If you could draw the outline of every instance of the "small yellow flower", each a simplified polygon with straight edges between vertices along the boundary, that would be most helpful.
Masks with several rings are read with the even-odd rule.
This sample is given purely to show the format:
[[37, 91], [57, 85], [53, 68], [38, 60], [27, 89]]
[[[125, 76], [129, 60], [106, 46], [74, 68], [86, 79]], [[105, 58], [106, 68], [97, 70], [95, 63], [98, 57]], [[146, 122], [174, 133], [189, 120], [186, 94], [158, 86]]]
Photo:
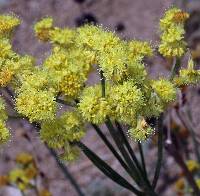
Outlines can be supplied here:
[[168, 57], [179, 57], [183, 56], [184, 52], [185, 54], [186, 46], [186, 42], [182, 41], [178, 42], [169, 43], [165, 42], [161, 42], [161, 44], [159, 46], [159, 51], [163, 56]]
[[101, 85], [97, 85], [95, 86], [88, 87], [84, 89], [82, 94], [80, 97], [80, 102], [78, 105], [78, 109], [80, 112], [84, 120], [96, 124], [100, 124], [104, 122], [106, 118], [110, 111], [110, 107], [106, 98], [102, 97]]
[[23, 89], [23, 91], [19, 93], [19, 94], [16, 99], [16, 108], [19, 113], [29, 118], [31, 122], [32, 121], [36, 121], [51, 120], [55, 118], [56, 106], [55, 98], [53, 93], [43, 90], [37, 90], [29, 88], [30, 89]]
[[137, 125], [134, 129], [134, 127], [128, 130], [128, 132], [133, 139], [140, 141], [146, 140], [149, 136], [151, 133], [152, 135], [153, 130], [147, 123], [144, 118], [139, 118], [138, 123], [137, 121]]
[[77, 29], [78, 34], [77, 37], [76, 42], [80, 47], [84, 46], [87, 48], [97, 51], [102, 52], [106, 52], [108, 48], [109, 49], [118, 45], [121, 41], [119, 37], [117, 36], [112, 32], [105, 30], [101, 27], [96, 26], [92, 25], [86, 25]]
[[16, 17], [11, 15], [0, 15], [0, 34], [9, 33], [17, 26], [20, 24], [20, 20]]
[[107, 79], [112, 80], [115, 82], [117, 82], [122, 81], [127, 74], [126, 57], [127, 55], [125, 46], [122, 44], [117, 45], [117, 46], [109, 48], [107, 51], [103, 52], [99, 55], [98, 60], [100, 68], [103, 72], [103, 73], [106, 78]]
[[186, 164], [188, 168], [188, 170], [192, 172], [196, 171], [200, 169], [200, 166], [198, 162], [194, 160], [187, 160]]
[[6, 68], [0, 71], [0, 86], [3, 87], [7, 86], [8, 84], [11, 80], [13, 76], [13, 71], [10, 70]]
[[185, 20], [189, 18], [189, 14], [185, 12], [184, 13], [181, 9], [174, 7], [172, 8], [171, 8], [165, 12], [164, 16], [160, 21], [160, 26], [161, 30], [165, 30], [169, 28], [172, 25], [177, 25], [182, 24], [186, 21]]
[[74, 43], [75, 33], [75, 31], [67, 28], [63, 29], [57, 28], [58, 27], [54, 28], [51, 32], [50, 30], [50, 38], [49, 38], [53, 44], [54, 43], [64, 45], [70, 46], [69, 45], [73, 43]]
[[59, 86], [60, 92], [61, 92], [65, 95], [73, 98], [77, 98], [77, 97], [79, 94], [83, 86], [85, 81], [83, 77], [82, 76], [82, 75], [71, 72], [67, 72], [69, 73], [66, 73], [62, 80], [60, 81]]
[[17, 185], [18, 188], [22, 191], [23, 191], [28, 188], [28, 187], [30, 183], [29, 184], [29, 180], [26, 176], [24, 170], [20, 169], [13, 169], [15, 170], [11, 170], [9, 173], [9, 182], [12, 184]]
[[123, 82], [123, 84], [114, 85], [110, 90], [108, 93], [109, 93], [109, 102], [111, 109], [112, 113], [112, 117], [119, 120], [120, 121], [125, 123], [130, 124], [133, 119], [137, 117], [137, 115], [141, 110], [144, 105], [144, 98], [142, 93], [140, 89], [138, 88], [137, 87], [134, 82], [130, 80], [130, 81]]
[[0, 144], [4, 144], [8, 141], [10, 137], [10, 133], [8, 129], [6, 127], [5, 121], [4, 123], [1, 119], [0, 121]]
[[43, 189], [39, 191], [39, 196], [52, 196], [52, 195], [47, 189]]
[[37, 176], [38, 172], [37, 168], [33, 165], [35, 164], [32, 164], [30, 165], [26, 168], [24, 170], [25, 175], [29, 180], [33, 179]]
[[186, 42], [183, 40], [185, 32], [184, 28], [184, 24], [185, 20], [189, 17], [189, 14], [186, 13], [177, 8], [171, 8], [166, 12], [164, 16], [160, 21], [160, 28], [163, 34], [161, 36], [161, 43], [158, 50], [163, 56], [168, 57], [181, 57], [185, 53], [186, 47]]
[[44, 122], [42, 123], [41, 128], [40, 136], [42, 141], [46, 142], [49, 146], [56, 149], [57, 148], [61, 148], [65, 146], [68, 141], [72, 142], [73, 141], [79, 141], [85, 134], [85, 130], [83, 126], [83, 123], [80, 116], [77, 112], [66, 112], [61, 115], [61, 116], [56, 118], [55, 120]]
[[180, 193], [184, 193], [184, 191], [185, 187], [186, 187], [184, 178], [181, 178], [177, 180], [175, 184], [175, 188], [176, 192]]
[[200, 80], [200, 70], [193, 69], [195, 68], [194, 61], [190, 58], [188, 62], [188, 66], [187, 69], [181, 69], [179, 72], [179, 76], [174, 79], [174, 83], [179, 86], [184, 85], [193, 84], [197, 84]]
[[21, 153], [17, 155], [16, 158], [16, 162], [21, 164], [26, 165], [32, 162], [33, 162], [33, 158], [32, 155], [31, 155], [28, 153]]
[[50, 37], [50, 30], [54, 29], [53, 28], [53, 19], [49, 17], [45, 18], [44, 18], [35, 24], [34, 29], [36, 36], [42, 41], [48, 41]]
[[152, 48], [149, 43], [144, 41], [133, 40], [129, 42], [128, 43], [128, 49], [130, 52], [132, 56], [133, 57], [140, 56], [144, 57], [142, 56], [151, 56], [153, 55], [153, 51]]
[[176, 94], [176, 89], [173, 84], [169, 81], [165, 79], [162, 79], [158, 80], [152, 80], [152, 84], [151, 82], [152, 87], [157, 94], [164, 103], [168, 103], [174, 101], [176, 98], [177, 92]]

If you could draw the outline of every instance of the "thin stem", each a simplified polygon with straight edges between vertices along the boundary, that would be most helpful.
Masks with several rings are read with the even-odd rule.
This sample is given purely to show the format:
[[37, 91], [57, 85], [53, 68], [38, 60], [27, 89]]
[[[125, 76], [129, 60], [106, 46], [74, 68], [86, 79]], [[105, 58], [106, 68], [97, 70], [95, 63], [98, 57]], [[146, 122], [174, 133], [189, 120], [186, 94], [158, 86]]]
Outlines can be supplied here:
[[[74, 188], [79, 196], [84, 196], [84, 195], [79, 186], [76, 182], [76, 181], [70, 173], [66, 165], [61, 162], [56, 152], [56, 151], [51, 148], [50, 148], [45, 144], [46, 147], [49, 151], [52, 156], [56, 162], [58, 166], [63, 173], [66, 179], [70, 181], [71, 184]], [[37, 130], [38, 133], [41, 128], [41, 127], [39, 123], [34, 122], [30, 124], [34, 127], [33, 128]]]
[[200, 158], [199, 147], [198, 143], [196, 139], [195, 131], [191, 123], [188, 119], [184, 118], [184, 114], [180, 114], [180, 111], [177, 111], [177, 114], [183, 125], [191, 134], [194, 147], [195, 154], [198, 161], [200, 164]]
[[[147, 176], [146, 169], [144, 171], [140, 165], [139, 161], [137, 159], [137, 157], [136, 157], [134, 152], [130, 144], [129, 143], [127, 138], [123, 131], [121, 126], [119, 122], [115, 121], [116, 126], [120, 134], [120, 136], [122, 139], [127, 149], [135, 164], [138, 169], [139, 169], [140, 173], [142, 173], [145, 178], [144, 178], [146, 182], [150, 187], [151, 185]], [[145, 165], [145, 162], [144, 163]]]
[[141, 160], [143, 169], [143, 170], [146, 177], [147, 177], [147, 174], [145, 160], [143, 150], [142, 145], [139, 141], [138, 144]]
[[142, 193], [133, 186], [125, 179], [119, 174], [112, 169], [108, 164], [99, 157], [84, 144], [81, 142], [75, 142], [74, 144], [78, 146], [87, 157], [92, 161], [94, 165], [98, 168], [107, 176], [115, 182], [125, 188], [126, 188], [137, 195], [143, 195]]
[[155, 172], [152, 184], [153, 188], [155, 189], [157, 184], [160, 173], [162, 163], [163, 155], [163, 132], [162, 125], [163, 119], [163, 115], [161, 114], [162, 115], [158, 118], [157, 122], [158, 130], [157, 128], [158, 134], [158, 156]]
[[105, 144], [110, 150], [120, 163], [122, 166], [133, 179], [135, 179], [135, 178], [132, 174], [131, 176], [131, 172], [128, 166], [127, 165], [116, 150], [115, 150], [113, 146], [105, 136], [101, 130], [97, 125], [93, 124], [92, 125], [96, 131], [97, 133], [101, 138], [104, 142]]
[[170, 80], [171, 82], [173, 80], [175, 76], [178, 72], [180, 68], [180, 59], [179, 59], [175, 57], [173, 59], [173, 63], [171, 71]]
[[118, 134], [114, 128], [112, 124], [112, 123], [108, 117], [107, 118], [107, 119], [105, 123], [115, 143], [125, 160], [127, 164], [131, 170], [133, 172], [136, 179], [135, 180], [137, 184], [141, 186], [141, 180], [143, 179], [140, 175], [137, 169], [137, 168], [134, 163], [129, 156], [129, 155], [124, 147], [123, 142], [122, 143], [120, 136], [119, 138]]
[[102, 93], [102, 97], [105, 97], [105, 77], [103, 76], [103, 72], [101, 69], [100, 74], [101, 78], [100, 81], [101, 79]]
[[138, 169], [140, 169], [141, 172], [142, 170], [142, 169], [138, 160], [137, 159], [137, 158], [134, 152], [127, 139], [126, 135], [125, 135], [121, 126], [119, 122], [116, 121], [115, 124], [116, 122], [116, 126], [124, 143], [129, 153], [136, 165]]
[[79, 186], [76, 181], [70, 173], [68, 169], [60, 160], [56, 152], [51, 148], [50, 148], [46, 145], [47, 148], [52, 156], [56, 161], [57, 164], [62, 171], [65, 177], [68, 179], [75, 189], [79, 196], [84, 196], [84, 194], [81, 190]]
[[121, 141], [121, 137], [119, 137], [118, 133], [113, 126], [111, 121], [107, 116], [107, 119], [105, 123], [110, 133], [114, 140], [116, 145], [120, 151], [127, 163], [130, 168], [134, 174], [137, 178], [137, 179], [136, 183], [141, 187], [143, 188], [144, 192], [150, 196], [154, 196], [157, 195], [154, 191], [150, 184], [146, 178], [140, 170], [136, 167], [134, 162], [133, 162], [125, 148], [124, 149], [123, 141]]
[[191, 172], [188, 169], [182, 157], [178, 151], [177, 151], [175, 146], [173, 145], [175, 144], [168, 144], [166, 147], [167, 150], [174, 159], [176, 162], [182, 169], [185, 175], [188, 182], [192, 188], [194, 192], [195, 196], [199, 196], [200, 194], [200, 192], [198, 187]]

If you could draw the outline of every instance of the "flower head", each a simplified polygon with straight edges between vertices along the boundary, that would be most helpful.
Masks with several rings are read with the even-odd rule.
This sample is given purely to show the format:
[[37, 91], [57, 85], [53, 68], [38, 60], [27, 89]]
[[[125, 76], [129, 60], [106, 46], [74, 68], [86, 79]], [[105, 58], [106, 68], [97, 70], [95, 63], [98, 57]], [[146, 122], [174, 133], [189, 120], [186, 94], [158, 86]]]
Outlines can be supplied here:
[[185, 12], [184, 13], [181, 9], [174, 7], [172, 8], [171, 8], [165, 12], [164, 16], [160, 21], [160, 26], [161, 30], [165, 30], [169, 28], [172, 25], [177, 25], [182, 24], [186, 21], [185, 20], [189, 18], [189, 14]]
[[89, 122], [96, 124], [100, 124], [104, 122], [106, 118], [110, 111], [110, 107], [106, 98], [102, 96], [101, 86], [97, 85], [95, 86], [88, 87], [83, 90], [83, 92], [80, 97], [80, 102], [78, 105], [78, 109], [80, 112], [83, 118], [84, 119]]
[[0, 34], [10, 33], [14, 28], [20, 24], [20, 22], [19, 18], [16, 17], [11, 15], [0, 15]]
[[30, 185], [29, 179], [27, 177], [24, 170], [22, 169], [13, 169], [15, 170], [11, 170], [9, 174], [9, 182], [12, 184], [17, 185], [18, 188], [23, 191]]
[[113, 117], [125, 123], [130, 124], [133, 119], [137, 117], [138, 111], [139, 113], [144, 105], [144, 98], [142, 93], [141, 90], [136, 87], [134, 82], [130, 80], [118, 85], [114, 85], [109, 92], [109, 103], [113, 112]]
[[26, 165], [33, 162], [33, 158], [31, 154], [27, 153], [21, 153], [17, 155], [16, 158], [16, 162], [21, 164]]
[[163, 34], [161, 36], [161, 43], [159, 47], [159, 51], [163, 56], [168, 57], [181, 57], [185, 52], [186, 46], [186, 42], [183, 40], [185, 32], [184, 28], [184, 24], [185, 20], [189, 17], [189, 14], [181, 11], [180, 9], [176, 8], [171, 8], [166, 12], [164, 16], [160, 21], [160, 28]]
[[116, 82], [122, 81], [127, 74], [126, 57], [126, 49], [124, 45], [123, 47], [123, 44], [113, 47], [109, 48], [107, 51], [103, 52], [99, 56], [98, 60], [100, 68], [103, 72], [103, 73], [107, 80], [108, 79], [113, 81]]
[[47, 18], [44, 18], [35, 24], [34, 29], [36, 35], [40, 40], [44, 41], [48, 41], [50, 36], [50, 30], [54, 29], [53, 28], [53, 19], [49, 17], [45, 17]]
[[153, 130], [147, 123], [144, 118], [139, 118], [138, 123], [137, 121], [137, 126], [129, 129], [128, 132], [130, 134], [131, 138], [136, 139], [134, 140], [141, 141], [145, 140], [150, 136], [148, 135], [152, 134]]
[[69, 46], [70, 44], [74, 43], [75, 33], [75, 31], [67, 28], [63, 29], [57, 28], [58, 27], [54, 28], [51, 32], [50, 30], [50, 36], [49, 40], [50, 39], [52, 43], [60, 44], [61, 45], [65, 45]]
[[151, 86], [152, 84], [152, 87], [157, 94], [164, 103], [168, 103], [174, 101], [176, 98], [176, 90], [173, 84], [169, 81], [165, 79], [162, 79], [158, 80], [153, 80]]
[[149, 43], [144, 41], [133, 40], [129, 42], [128, 43], [128, 48], [132, 57], [143, 56], [141, 57], [147, 56], [151, 56], [153, 55], [153, 51], [152, 48]]
[[197, 161], [193, 160], [187, 160], [186, 164], [189, 171], [193, 172], [199, 170], [200, 169], [200, 165]]
[[55, 116], [56, 108], [56, 104], [54, 95], [50, 92], [47, 91], [37, 90], [29, 88], [30, 89], [25, 89], [19, 93], [16, 99], [16, 108], [19, 113], [29, 118], [31, 122], [32, 121], [37, 121], [50, 120], [54, 118]]
[[7, 114], [5, 106], [5, 102], [4, 102], [3, 98], [0, 97], [0, 120], [4, 121], [7, 120], [8, 117]]
[[174, 79], [174, 83], [178, 86], [192, 84], [197, 84], [200, 80], [200, 70], [193, 69], [195, 68], [195, 66], [193, 60], [190, 58], [188, 62], [188, 66], [187, 69], [181, 69], [179, 72], [179, 76], [175, 78]]
[[5, 144], [7, 141], [8, 143], [8, 141], [10, 137], [10, 133], [8, 129], [7, 130], [6, 125], [4, 121], [0, 120], [0, 144]]
[[66, 145], [66, 141], [67, 142], [79, 141], [85, 134], [85, 132], [82, 121], [79, 114], [76, 112], [65, 112], [65, 113], [51, 121], [47, 121], [42, 123], [41, 131], [40, 136], [42, 140], [46, 142], [49, 146], [56, 149], [57, 148], [62, 148]]

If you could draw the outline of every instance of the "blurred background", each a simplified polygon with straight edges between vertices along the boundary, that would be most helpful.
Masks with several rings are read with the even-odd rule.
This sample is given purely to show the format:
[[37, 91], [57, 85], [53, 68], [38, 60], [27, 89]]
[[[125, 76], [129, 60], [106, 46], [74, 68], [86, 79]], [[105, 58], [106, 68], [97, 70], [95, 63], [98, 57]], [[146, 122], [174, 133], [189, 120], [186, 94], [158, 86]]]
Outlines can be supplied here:
[[[33, 31], [33, 24], [41, 18], [45, 16], [53, 16], [56, 26], [65, 27], [75, 27], [83, 25], [86, 22], [91, 22], [102, 25], [117, 32], [123, 39], [139, 39], [149, 41], [156, 45], [159, 40], [159, 32], [158, 27], [159, 19], [167, 8], [172, 5], [176, 5], [190, 12], [191, 16], [186, 26], [187, 34], [186, 38], [189, 45], [193, 50], [195, 58], [198, 62], [200, 46], [200, 0], [134, 0], [0, 0], [0, 13], [13, 13], [21, 18], [22, 24], [17, 29], [13, 39], [13, 45], [15, 50], [21, 54], [28, 54], [34, 56], [40, 64], [44, 58], [50, 53], [50, 45], [38, 41], [35, 37]], [[5, 175], [16, 166], [16, 156], [21, 153], [28, 153], [32, 155], [39, 171], [38, 186], [50, 191], [53, 196], [77, 196], [77, 193], [69, 180], [67, 181], [47, 149], [40, 141], [33, 129], [22, 122], [18, 123], [13, 122], [9, 124], [12, 131], [12, 140], [5, 146], [1, 147], [0, 152], [0, 175]], [[109, 180], [94, 167], [87, 158], [82, 155], [77, 161], [72, 163], [65, 163], [69, 171], [77, 182], [83, 192], [88, 196], [129, 196], [131, 194]], [[174, 189], [174, 184], [179, 174], [180, 176], [180, 169], [174, 163], [173, 158], [169, 156], [165, 152], [165, 158], [158, 187], [159, 195], [164, 196], [170, 196], [177, 195]], [[95, 132], [91, 128], [83, 141], [87, 144], [115, 169], [120, 170], [119, 164], [111, 155], [98, 138]], [[168, 65], [160, 56], [147, 60], [147, 68], [152, 76], [164, 75], [168, 73]], [[197, 87], [191, 87], [188, 91], [187, 97], [189, 97], [194, 117], [194, 122], [198, 131], [200, 117], [199, 112], [199, 101], [200, 89]], [[156, 156], [156, 150], [151, 144], [150, 149], [148, 149], [145, 157], [149, 168], [154, 167]], [[0, 187], [0, 196], [17, 196], [22, 194], [16, 189], [4, 186]], [[27, 195], [37, 195], [35, 192], [30, 190]], [[147, 141], [146, 148], [149, 148]], [[190, 144], [187, 144], [190, 151]]]

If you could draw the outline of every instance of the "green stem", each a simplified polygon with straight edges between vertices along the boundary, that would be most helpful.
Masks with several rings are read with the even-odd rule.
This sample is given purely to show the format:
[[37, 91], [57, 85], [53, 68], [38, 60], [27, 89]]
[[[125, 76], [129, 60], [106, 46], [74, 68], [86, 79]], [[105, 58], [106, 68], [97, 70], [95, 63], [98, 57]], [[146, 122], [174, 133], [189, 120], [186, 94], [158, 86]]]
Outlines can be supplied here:
[[174, 144], [172, 143], [173, 144], [168, 144], [166, 147], [167, 150], [174, 159], [179, 166], [180, 166], [183, 171], [188, 182], [192, 188], [194, 192], [194, 194], [195, 196], [199, 196], [200, 195], [200, 191], [197, 184], [196, 183], [194, 177], [190, 171], [188, 169], [181, 155], [177, 150]]
[[68, 169], [60, 160], [56, 152], [56, 151], [51, 148], [49, 148], [46, 144], [46, 146], [50, 153], [54, 158], [55, 159], [58, 166], [62, 171], [64, 175], [70, 182], [72, 184], [76, 191], [79, 196], [84, 196], [84, 194], [81, 190], [79, 186], [76, 181], [70, 173]]
[[[56, 152], [56, 151], [51, 148], [47, 147], [49, 146], [45, 144], [46, 147], [49, 151], [52, 156], [55, 160], [59, 168], [63, 173], [66, 179], [70, 181], [71, 185], [72, 185], [79, 196], [84, 196], [84, 195], [76, 181], [70, 173], [66, 165], [61, 162]], [[40, 128], [41, 130], [41, 125], [38, 123], [34, 122], [30, 124], [32, 125], [34, 129], [36, 129], [39, 134]]]
[[163, 153], [163, 131], [162, 126], [163, 118], [163, 114], [160, 114], [162, 115], [158, 118], [157, 123], [158, 129], [157, 127], [158, 135], [158, 156], [157, 156], [158, 158], [157, 162], [156, 167], [154, 178], [152, 184], [153, 188], [155, 189], [157, 184], [160, 173], [162, 163]]
[[138, 146], [140, 154], [142, 164], [143, 170], [144, 173], [147, 178], [147, 174], [145, 160], [143, 150], [142, 145], [139, 141], [138, 144]]
[[129, 156], [129, 155], [124, 147], [123, 142], [122, 143], [121, 139], [116, 131], [113, 126], [112, 123], [108, 117], [107, 118], [107, 119], [105, 123], [115, 143], [125, 160], [127, 164], [133, 173], [134, 177], [135, 175], [135, 179], [136, 183], [140, 186], [142, 185], [141, 183], [143, 179], [142, 178], [139, 174], [139, 171], [138, 173], [137, 168], [134, 163]]
[[177, 114], [179, 118], [184, 126], [191, 134], [192, 139], [194, 147], [195, 154], [198, 161], [200, 164], [200, 155], [198, 141], [197, 143], [195, 131], [191, 123], [192, 123], [191, 120], [192, 119], [188, 116], [189, 119], [187, 120], [190, 120], [190, 122], [185, 119], [184, 118], [183, 114], [180, 114], [180, 111], [177, 111]]
[[177, 73], [178, 73], [179, 70], [181, 65], [180, 64], [180, 59], [179, 59], [175, 57], [174, 56], [172, 68], [171, 70], [170, 81], [172, 81]]
[[131, 159], [129, 156], [129, 155], [125, 148], [124, 149], [123, 141], [121, 141], [121, 137], [119, 137], [118, 132], [117, 133], [115, 129], [112, 124], [112, 123], [108, 117], [105, 123], [111, 135], [112, 136], [115, 143], [118, 148], [126, 161], [128, 165], [136, 177], [137, 177], [137, 181], [135, 180], [138, 185], [143, 188], [144, 192], [148, 195], [150, 196], [154, 196], [158, 195], [156, 194], [148, 181], [141, 171], [137, 168], [135, 164]]
[[105, 84], [106, 86], [105, 81], [105, 77], [103, 76], [103, 72], [101, 69], [100, 73], [101, 79], [100, 78], [101, 82], [102, 92], [102, 97], [105, 97]]
[[142, 169], [138, 160], [137, 159], [137, 158], [133, 150], [128, 141], [126, 136], [125, 135], [121, 126], [119, 122], [116, 121], [116, 126], [120, 134], [120, 136], [122, 139], [129, 153], [136, 165], [138, 169], [142, 172]]
[[75, 142], [74, 144], [78, 146], [87, 157], [91, 160], [94, 165], [98, 168], [107, 176], [116, 183], [129, 190], [139, 196], [143, 195], [142, 193], [129, 183], [129, 182], [116, 172], [105, 162], [100, 158], [84, 144], [80, 142]]
[[93, 124], [91, 125], [93, 126], [97, 133], [101, 138], [105, 144], [110, 150], [116, 158], [120, 163], [122, 167], [126, 170], [129, 175], [135, 180], [135, 176], [131, 175], [131, 173], [132, 173], [127, 165], [116, 150], [115, 150], [113, 146], [105, 136], [101, 130], [97, 125]]
[[145, 181], [145, 182], [148, 186], [148, 188], [149, 186], [151, 190], [152, 189], [147, 175], [140, 165], [139, 161], [137, 159], [137, 157], [136, 157], [134, 152], [130, 145], [126, 136], [125, 135], [119, 122], [116, 121], [116, 127], [117, 127], [120, 134], [120, 136], [122, 139], [126, 147], [129, 152], [129, 153], [133, 160], [136, 165], [136, 166], [139, 170], [139, 171], [143, 177]]

